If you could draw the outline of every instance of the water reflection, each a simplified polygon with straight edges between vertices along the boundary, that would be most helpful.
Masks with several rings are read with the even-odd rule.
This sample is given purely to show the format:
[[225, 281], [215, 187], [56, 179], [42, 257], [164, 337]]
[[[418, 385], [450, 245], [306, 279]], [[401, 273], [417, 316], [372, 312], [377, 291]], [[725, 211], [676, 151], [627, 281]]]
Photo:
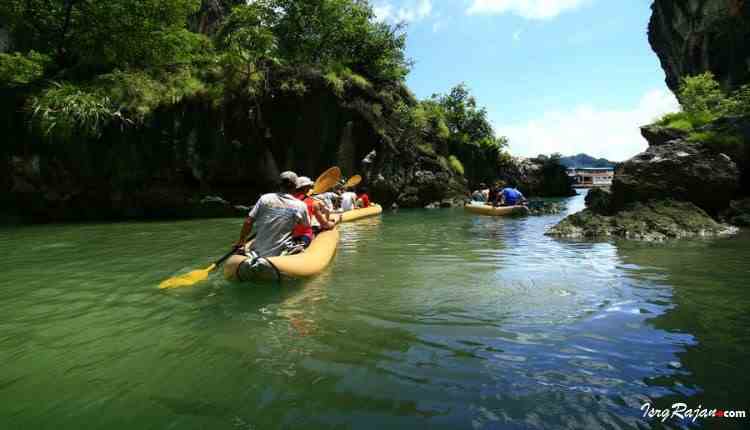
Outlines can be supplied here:
[[[0, 295], [0, 358], [6, 363], [0, 379], [0, 423], [3, 428], [39, 428], [55, 422], [57, 428], [349, 428], [648, 428], [639, 407], [647, 401], [670, 405], [674, 399], [726, 408], [747, 408], [748, 300], [743, 287], [747, 284], [750, 238], [660, 245], [559, 241], [542, 234], [562, 216], [511, 219], [473, 216], [457, 209], [392, 213], [342, 226], [342, 242], [332, 265], [317, 278], [273, 284], [230, 284], [217, 276], [194, 288], [166, 293], [155, 288], [162, 278], [209, 263], [236, 236], [237, 220], [44, 227], [14, 230], [0, 234], [0, 268], [6, 276]], [[581, 207], [580, 195], [568, 207]]]
[[[747, 245], [750, 236], [746, 232], [738, 237], [711, 241], [697, 241], [651, 246], [624, 243], [620, 246], [624, 261], [643, 268], [645, 278], [654, 273], [665, 274], [660, 280], [672, 286], [671, 306], [647, 322], [654, 327], [672, 334], [684, 333], [691, 338], [676, 354], [676, 360], [669, 365], [677, 369], [669, 375], [655, 375], [645, 380], [649, 385], [662, 388], [667, 394], [654, 402], [657, 407], [668, 408], [675, 402], [684, 402], [694, 407], [701, 405], [708, 408], [749, 410], [750, 406], [750, 369], [747, 359], [750, 354], [750, 299], [745, 290], [749, 272], [750, 250]], [[719, 425], [723, 428], [746, 428], [747, 421], [726, 419], [703, 424]]]

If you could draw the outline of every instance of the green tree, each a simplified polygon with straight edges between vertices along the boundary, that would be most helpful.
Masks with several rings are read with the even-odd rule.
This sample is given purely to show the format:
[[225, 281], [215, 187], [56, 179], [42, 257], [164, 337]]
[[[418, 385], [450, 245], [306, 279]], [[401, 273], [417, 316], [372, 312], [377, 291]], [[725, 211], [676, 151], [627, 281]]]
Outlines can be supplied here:
[[94, 69], [174, 63], [184, 61], [205, 41], [202, 37], [187, 30], [187, 17], [196, 12], [201, 0], [37, 0], [4, 0], [0, 6], [0, 17], [7, 22], [17, 49], [22, 52], [32, 50], [51, 55], [60, 67], [66, 68], [83, 66]]
[[487, 109], [478, 107], [476, 100], [471, 94], [467, 86], [463, 82], [453, 88], [447, 95], [434, 94], [430, 101], [441, 108], [448, 132], [448, 145], [450, 153], [455, 155], [463, 164], [467, 175], [472, 182], [487, 181], [494, 180], [497, 176], [499, 163], [506, 157], [504, 149], [507, 145], [507, 137], [497, 137], [493, 128], [487, 117]]

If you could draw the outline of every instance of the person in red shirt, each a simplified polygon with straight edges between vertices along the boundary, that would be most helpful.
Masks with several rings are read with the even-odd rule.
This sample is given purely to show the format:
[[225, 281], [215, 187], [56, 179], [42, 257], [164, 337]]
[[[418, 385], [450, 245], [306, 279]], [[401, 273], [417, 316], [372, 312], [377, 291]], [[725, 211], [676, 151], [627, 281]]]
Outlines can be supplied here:
[[[324, 213], [321, 202], [308, 195], [315, 183], [310, 178], [302, 176], [297, 180], [297, 189], [294, 197], [304, 202], [307, 208], [309, 216], [311, 220], [317, 220], [319, 226], [319, 230], [326, 230], [334, 228], [336, 224], [336, 220], [330, 220]], [[312, 226], [297, 225], [294, 230], [292, 236], [293, 240], [304, 245], [305, 248], [310, 245], [314, 237], [315, 230], [317, 226]]]
[[370, 201], [369, 196], [367, 193], [367, 188], [361, 186], [358, 196], [357, 195], [358, 206], [362, 208], [366, 208], [370, 206]]

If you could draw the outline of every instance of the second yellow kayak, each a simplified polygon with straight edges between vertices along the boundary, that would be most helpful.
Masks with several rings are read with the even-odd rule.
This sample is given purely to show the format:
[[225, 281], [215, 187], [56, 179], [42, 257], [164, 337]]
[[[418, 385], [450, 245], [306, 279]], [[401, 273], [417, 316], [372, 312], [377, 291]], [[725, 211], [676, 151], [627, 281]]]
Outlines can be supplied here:
[[342, 213], [341, 216], [341, 222], [350, 222], [367, 217], [375, 216], [381, 214], [383, 210], [381, 206], [377, 204], [371, 204], [369, 207], [365, 208], [356, 209]]
[[477, 214], [491, 216], [520, 216], [528, 214], [528, 208], [524, 206], [504, 206], [494, 207], [490, 205], [484, 205], [468, 204], [464, 206], [465, 211]]

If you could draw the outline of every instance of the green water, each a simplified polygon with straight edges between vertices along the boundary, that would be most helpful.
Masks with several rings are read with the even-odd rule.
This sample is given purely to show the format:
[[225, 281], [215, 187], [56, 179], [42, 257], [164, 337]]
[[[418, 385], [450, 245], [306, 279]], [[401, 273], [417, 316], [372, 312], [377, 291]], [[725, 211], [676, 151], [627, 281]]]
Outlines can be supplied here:
[[[643, 418], [640, 407], [647, 400], [666, 407], [677, 401], [723, 409], [750, 409], [750, 236], [659, 245], [596, 243], [554, 240], [541, 233], [563, 216], [506, 219], [469, 215], [460, 210], [404, 211], [343, 226], [340, 248], [329, 270], [312, 280], [260, 285], [230, 285], [216, 276], [194, 288], [165, 292], [155, 287], [163, 278], [204, 265], [222, 254], [239, 232], [241, 220], [39, 226], [0, 230], [0, 361], [0, 429], [105, 429], [440, 428], [647, 428], [658, 424]], [[747, 428], [748, 420], [712, 419], [694, 425]], [[580, 195], [570, 201], [572, 211], [582, 207]]]

